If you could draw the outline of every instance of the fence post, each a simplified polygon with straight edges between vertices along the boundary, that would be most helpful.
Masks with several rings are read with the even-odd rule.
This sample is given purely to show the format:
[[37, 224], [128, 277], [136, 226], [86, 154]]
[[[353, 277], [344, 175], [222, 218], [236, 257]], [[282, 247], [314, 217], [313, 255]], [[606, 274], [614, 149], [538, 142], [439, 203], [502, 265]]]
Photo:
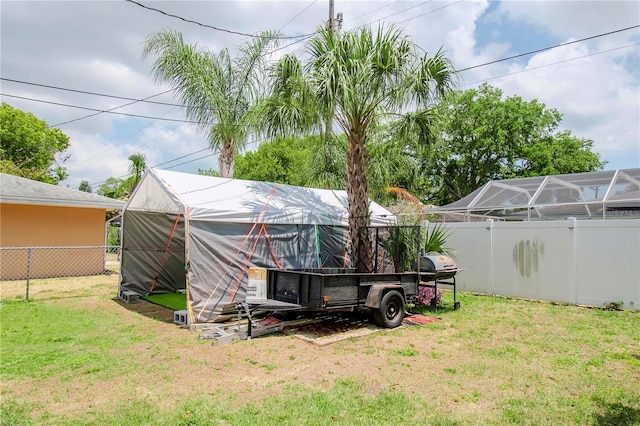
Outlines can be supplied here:
[[26, 301], [29, 301], [29, 291], [30, 277], [31, 257], [31, 248], [30, 246], [27, 250], [27, 271], [26, 292]]
[[487, 256], [486, 260], [486, 294], [490, 295], [494, 295], [494, 289], [495, 285], [494, 280], [494, 261], [493, 232], [494, 219], [485, 219], [485, 227], [488, 231], [488, 237], [486, 243]]

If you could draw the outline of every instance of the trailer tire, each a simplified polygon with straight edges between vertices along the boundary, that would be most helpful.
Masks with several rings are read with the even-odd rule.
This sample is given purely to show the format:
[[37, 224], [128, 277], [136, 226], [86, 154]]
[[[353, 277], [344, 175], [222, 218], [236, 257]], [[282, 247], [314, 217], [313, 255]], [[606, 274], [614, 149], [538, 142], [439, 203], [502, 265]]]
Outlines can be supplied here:
[[389, 328], [394, 328], [399, 326], [402, 322], [405, 312], [405, 303], [404, 298], [401, 293], [395, 290], [393, 290], [386, 293], [381, 300], [379, 308], [373, 311], [373, 317], [376, 324], [382, 327]]

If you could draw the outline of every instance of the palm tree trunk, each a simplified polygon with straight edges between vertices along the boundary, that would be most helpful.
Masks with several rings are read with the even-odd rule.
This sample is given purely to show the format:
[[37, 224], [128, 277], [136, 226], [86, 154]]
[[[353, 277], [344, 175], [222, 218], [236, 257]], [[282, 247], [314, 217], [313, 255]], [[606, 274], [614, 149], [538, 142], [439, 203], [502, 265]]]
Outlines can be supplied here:
[[219, 157], [219, 162], [220, 176], [226, 178], [233, 178], [235, 158], [234, 154], [233, 143], [233, 139], [226, 139], [221, 149]]
[[333, 120], [333, 116], [331, 116], [325, 118], [325, 131], [324, 133], [325, 141], [328, 145], [330, 143], [333, 137], [333, 131], [332, 126]]
[[349, 214], [349, 224], [351, 231], [351, 259], [358, 272], [371, 272], [373, 268], [373, 250], [371, 238], [371, 234], [367, 228], [370, 224], [367, 171], [368, 167], [368, 160], [365, 148], [365, 136], [363, 132], [353, 131], [348, 136], [347, 165], [347, 190]]

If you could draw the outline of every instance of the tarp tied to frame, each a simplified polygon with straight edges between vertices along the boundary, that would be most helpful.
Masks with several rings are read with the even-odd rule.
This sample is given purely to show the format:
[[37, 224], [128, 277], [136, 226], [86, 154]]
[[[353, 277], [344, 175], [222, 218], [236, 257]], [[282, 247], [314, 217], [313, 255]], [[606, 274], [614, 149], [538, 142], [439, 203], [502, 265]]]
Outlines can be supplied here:
[[[135, 190], [123, 214], [122, 266], [121, 285], [140, 294], [174, 292], [188, 288], [188, 305], [192, 320], [199, 322], [211, 321], [220, 313], [225, 305], [245, 301], [249, 267], [294, 268], [349, 267], [346, 251], [349, 233], [346, 192], [305, 188], [270, 183], [235, 180], [150, 169]], [[394, 216], [379, 205], [371, 202], [372, 226], [393, 224]]]
[[170, 213], [128, 211], [126, 215], [127, 225], [122, 228], [121, 279], [127, 289], [142, 294], [153, 293], [169, 293], [184, 289], [186, 285], [185, 266], [185, 224], [183, 216]]
[[[192, 239], [190, 253], [191, 259], [208, 259], [204, 262], [191, 262], [189, 271], [190, 291], [193, 311], [198, 321], [206, 321], [215, 317], [222, 309], [227, 304], [245, 300], [248, 268], [253, 267], [280, 268], [306, 268], [317, 267], [314, 232], [314, 227], [306, 225], [273, 225], [257, 226], [252, 230], [252, 224], [219, 224], [212, 228], [201, 226], [206, 222], [197, 222], [191, 226], [192, 233], [198, 237]], [[208, 285], [198, 285], [194, 283], [205, 283]]]

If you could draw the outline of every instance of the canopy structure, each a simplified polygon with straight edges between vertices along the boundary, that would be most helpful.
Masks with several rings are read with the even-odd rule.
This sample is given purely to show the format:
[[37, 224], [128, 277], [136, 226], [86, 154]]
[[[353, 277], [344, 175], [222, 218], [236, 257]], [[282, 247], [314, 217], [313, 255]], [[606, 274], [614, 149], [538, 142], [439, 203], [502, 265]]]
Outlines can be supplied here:
[[524, 178], [495, 181], [491, 181], [460, 200], [444, 206], [429, 209], [429, 213], [440, 213], [448, 217], [457, 214], [466, 220], [481, 217], [509, 220], [552, 220], [573, 217], [580, 219], [640, 218], [640, 168]]
[[[350, 267], [347, 253], [349, 236], [347, 198], [346, 191], [322, 190], [270, 183], [221, 178], [150, 169], [141, 180], [123, 212], [122, 239], [121, 286], [138, 294], [163, 293], [186, 291], [190, 319], [194, 322], [212, 321], [227, 304], [245, 301], [247, 292], [249, 267], [299, 268]], [[371, 226], [386, 226], [395, 222], [394, 215], [376, 203], [370, 202]]]

